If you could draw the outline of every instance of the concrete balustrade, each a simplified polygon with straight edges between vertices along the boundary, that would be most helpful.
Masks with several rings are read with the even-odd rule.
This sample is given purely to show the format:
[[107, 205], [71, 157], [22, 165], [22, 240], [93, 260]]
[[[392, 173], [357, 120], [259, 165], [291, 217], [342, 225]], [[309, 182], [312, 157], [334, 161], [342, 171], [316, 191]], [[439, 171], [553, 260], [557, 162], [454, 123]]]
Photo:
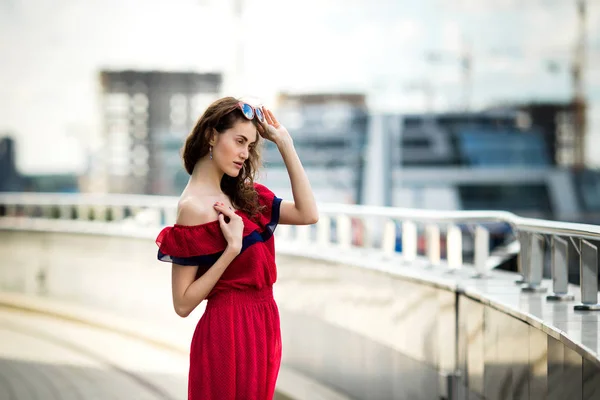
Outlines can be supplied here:
[[[519, 267], [524, 278], [517, 282], [523, 285], [523, 290], [530, 292], [548, 290], [541, 283], [547, 245], [550, 245], [553, 294], [549, 296], [550, 300], [571, 300], [572, 296], [565, 292], [568, 266], [561, 254], [576, 251], [579, 259], [582, 280], [581, 291], [582, 303], [576, 306], [577, 310], [595, 310], [600, 308], [597, 299], [597, 250], [596, 241], [600, 236], [600, 227], [521, 218], [507, 212], [442, 212], [342, 205], [321, 205], [321, 221], [316, 226], [316, 233], [309, 227], [280, 227], [278, 235], [284, 239], [294, 240], [306, 244], [317, 244], [323, 247], [334, 247], [345, 250], [355, 247], [375, 248], [386, 254], [394, 254], [398, 235], [401, 239], [401, 252], [406, 262], [412, 262], [418, 257], [419, 225], [424, 230], [425, 254], [431, 266], [439, 266], [441, 262], [441, 239], [444, 232], [446, 243], [446, 267], [452, 271], [463, 267], [463, 232], [459, 225], [466, 226], [474, 232], [474, 265], [476, 276], [485, 278], [489, 272], [489, 233], [485, 227], [486, 223], [503, 222], [511, 225], [520, 244]], [[147, 226], [156, 228], [173, 223], [176, 216], [176, 199], [162, 196], [110, 195], [18, 194], [0, 194], [0, 213], [3, 218], [3, 225], [25, 226], [45, 220], [111, 222], [116, 225], [110, 229]], [[378, 232], [367, 232], [365, 222], [376, 217], [385, 220]], [[401, 224], [400, 233], [396, 227]], [[330, 230], [333, 223], [335, 230]]]

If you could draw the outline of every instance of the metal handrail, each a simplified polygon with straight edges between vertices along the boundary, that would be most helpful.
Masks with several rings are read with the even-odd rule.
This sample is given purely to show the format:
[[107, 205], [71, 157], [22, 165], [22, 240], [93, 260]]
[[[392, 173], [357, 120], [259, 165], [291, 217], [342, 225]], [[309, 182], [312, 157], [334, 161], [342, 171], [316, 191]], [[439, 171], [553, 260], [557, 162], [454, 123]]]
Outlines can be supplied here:
[[447, 223], [486, 223], [497, 222], [506, 223], [521, 231], [550, 235], [569, 236], [592, 240], [600, 240], [600, 226], [594, 225], [537, 219], [521, 217], [506, 211], [444, 211], [403, 208], [337, 204], [320, 204], [319, 209], [320, 213], [325, 213], [331, 215], [342, 214], [359, 217], [383, 217], [399, 219], [409, 219], [416, 222]]
[[[519, 262], [520, 271], [523, 276], [524, 291], [535, 292], [547, 290], [541, 285], [546, 241], [550, 243], [551, 251], [552, 275], [554, 283], [552, 295], [548, 296], [548, 300], [572, 300], [573, 296], [568, 294], [568, 276], [569, 264], [573, 258], [568, 256], [577, 253], [581, 278], [581, 304], [575, 305], [578, 310], [600, 310], [598, 302], [598, 280], [597, 247], [594, 242], [600, 239], [600, 226], [520, 217], [512, 213], [504, 211], [446, 211], [328, 203], [319, 205], [321, 219], [317, 225], [317, 242], [327, 245], [354, 246], [352, 235], [352, 219], [363, 221], [384, 219], [383, 226], [378, 224], [372, 231], [381, 239], [377, 247], [388, 253], [395, 252], [395, 240], [399, 235], [402, 239], [402, 254], [407, 261], [413, 261], [417, 254], [417, 224], [425, 224], [426, 255], [432, 265], [440, 265], [440, 235], [442, 229], [447, 229], [448, 247], [448, 268], [455, 269], [462, 267], [462, 236], [458, 225], [476, 226], [473, 232], [475, 236], [475, 268], [478, 276], [485, 277], [488, 271], [487, 262], [489, 258], [489, 234], [484, 224], [503, 223], [511, 227], [520, 243]], [[106, 208], [151, 209], [158, 210], [163, 218], [155, 224], [164, 224], [174, 219], [178, 198], [173, 196], [160, 196], [120, 194], [4, 193], [0, 193], [0, 205], [9, 210], [4, 212], [8, 217], [17, 215], [15, 208], [44, 207], [76, 207], [83, 215], [82, 208]], [[295, 228], [295, 238], [291, 237], [288, 227], [280, 229], [280, 235], [303, 242], [310, 241], [310, 227]], [[333, 218], [336, 222], [337, 237], [335, 243], [331, 239], [330, 222]], [[397, 222], [402, 222], [402, 234], [397, 233]], [[123, 213], [118, 213], [116, 221], [123, 219]], [[363, 246], [372, 244], [367, 239]]]
[[[372, 206], [328, 203], [319, 205], [319, 211], [330, 215], [343, 214], [354, 217], [383, 217], [399, 219], [409, 219], [416, 222], [447, 223], [482, 223], [499, 222], [506, 223], [521, 231], [550, 235], [569, 236], [592, 240], [600, 240], [600, 226], [587, 224], [564, 222], [520, 217], [510, 212], [504, 211], [448, 211]], [[135, 207], [163, 207], [176, 206], [178, 198], [174, 196], [122, 194], [64, 193], [0, 193], [0, 204], [9, 205], [34, 205], [38, 206], [61, 205], [126, 206]]]

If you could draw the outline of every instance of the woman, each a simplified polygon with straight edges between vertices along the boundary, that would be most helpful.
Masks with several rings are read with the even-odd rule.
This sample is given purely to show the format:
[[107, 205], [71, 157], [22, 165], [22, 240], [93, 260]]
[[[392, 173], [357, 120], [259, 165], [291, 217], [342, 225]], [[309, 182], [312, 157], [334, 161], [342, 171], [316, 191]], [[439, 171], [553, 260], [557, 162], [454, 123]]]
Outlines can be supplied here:
[[[157, 239], [159, 260], [172, 263], [172, 292], [175, 311], [181, 317], [187, 317], [204, 299], [208, 299], [206, 309], [197, 325], [191, 343], [188, 388], [188, 400], [272, 399], [281, 359], [281, 341], [278, 309], [273, 299], [272, 286], [276, 280], [276, 270], [273, 231], [278, 223], [298, 225], [317, 223], [318, 213], [311, 187], [294, 147], [291, 136], [267, 108], [256, 108], [231, 97], [219, 99], [207, 108], [186, 140], [183, 152], [183, 160], [190, 179], [180, 198], [176, 224], [163, 229]], [[252, 181], [260, 163], [259, 146], [262, 138], [272, 141], [277, 145], [289, 173], [294, 201], [282, 201], [267, 188]]]

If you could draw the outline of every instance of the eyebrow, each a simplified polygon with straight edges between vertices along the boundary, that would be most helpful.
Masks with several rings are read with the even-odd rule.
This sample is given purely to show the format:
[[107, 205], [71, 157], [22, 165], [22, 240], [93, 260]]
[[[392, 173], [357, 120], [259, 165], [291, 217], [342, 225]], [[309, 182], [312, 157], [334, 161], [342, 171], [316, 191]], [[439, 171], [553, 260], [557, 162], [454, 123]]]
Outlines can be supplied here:
[[[244, 140], [248, 142], [250, 140], [247, 137], [242, 134], [238, 134], [238, 137], [240, 137], [244, 139]], [[250, 143], [252, 144], [256, 144], [258, 140], [258, 139], [255, 141]]]

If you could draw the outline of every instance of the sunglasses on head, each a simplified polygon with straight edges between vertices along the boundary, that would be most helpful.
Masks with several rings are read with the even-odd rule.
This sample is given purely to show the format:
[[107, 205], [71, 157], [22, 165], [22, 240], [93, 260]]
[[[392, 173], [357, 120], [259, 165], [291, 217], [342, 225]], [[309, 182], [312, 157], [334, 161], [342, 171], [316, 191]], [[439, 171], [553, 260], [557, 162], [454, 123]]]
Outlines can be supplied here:
[[252, 121], [256, 117], [260, 123], [264, 123], [265, 119], [264, 113], [260, 107], [254, 107], [247, 103], [243, 102], [239, 102], [236, 106], [236, 108], [239, 108], [242, 112], [245, 118]]

